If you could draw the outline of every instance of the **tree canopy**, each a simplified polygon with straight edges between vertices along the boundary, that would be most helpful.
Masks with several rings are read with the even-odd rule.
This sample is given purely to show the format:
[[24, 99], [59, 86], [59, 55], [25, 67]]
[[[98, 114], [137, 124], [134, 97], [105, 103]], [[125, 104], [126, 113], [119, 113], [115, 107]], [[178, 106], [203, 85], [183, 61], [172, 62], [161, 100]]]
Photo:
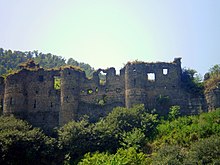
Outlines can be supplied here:
[[15, 70], [19, 69], [19, 65], [31, 59], [33, 60], [42, 67], [46, 69], [58, 67], [66, 65], [80, 66], [78, 67], [82, 68], [85, 72], [87, 77], [91, 77], [93, 72], [94, 72], [94, 68], [93, 68], [88, 64], [86, 64], [82, 62], [78, 62], [71, 58], [66, 61], [62, 56], [53, 55], [50, 53], [45, 54], [37, 51], [24, 51], [26, 52], [18, 51], [5, 50], [1, 48], [0, 49], [0, 75], [4, 74], [8, 72], [11, 72], [11, 70]]

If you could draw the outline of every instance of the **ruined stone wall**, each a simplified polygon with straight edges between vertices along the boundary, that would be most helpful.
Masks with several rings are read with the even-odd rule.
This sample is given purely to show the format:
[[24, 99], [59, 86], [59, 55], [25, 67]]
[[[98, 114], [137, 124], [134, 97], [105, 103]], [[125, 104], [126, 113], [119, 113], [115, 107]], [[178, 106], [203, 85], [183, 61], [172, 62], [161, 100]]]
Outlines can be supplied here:
[[3, 109], [4, 95], [5, 86], [4, 83], [4, 78], [2, 77], [0, 77], [0, 115], [3, 114]]
[[[114, 68], [100, 69], [93, 73], [93, 78], [88, 79], [83, 71], [72, 67], [68, 67], [57, 70], [45, 70], [41, 68], [29, 69], [23, 69], [17, 73], [7, 77], [5, 81], [1, 78], [0, 81], [0, 100], [3, 100], [3, 114], [14, 114], [19, 117], [28, 121], [34, 126], [40, 127], [47, 131], [55, 127], [63, 125], [72, 120], [79, 120], [83, 115], [88, 115], [91, 121], [96, 121], [101, 117], [106, 116], [115, 107], [120, 106], [128, 108], [135, 104], [144, 104], [147, 109], [151, 110], [156, 109], [157, 113], [165, 116], [168, 112], [171, 105], [179, 105], [181, 108], [181, 113], [185, 115], [197, 114], [207, 109], [206, 104], [206, 100], [204, 96], [196, 97], [187, 92], [181, 88], [181, 58], [176, 58], [173, 62], [169, 63], [162, 62], [152, 63], [136, 62], [127, 64], [120, 70], [120, 74], [116, 76], [116, 72]], [[220, 105], [219, 97], [220, 93], [213, 96], [213, 94], [207, 95], [209, 106], [214, 107]], [[54, 86], [55, 77], [61, 80], [60, 89], [56, 89]], [[106, 74], [106, 82], [100, 83], [100, 73]]]
[[7, 114], [14, 114], [27, 115], [27, 102], [28, 104], [27, 95], [27, 91], [25, 77], [29, 76], [28, 75], [28, 71], [26, 70], [21, 70], [21, 71], [15, 74], [12, 74], [8, 76], [5, 82], [5, 86], [4, 103], [4, 113]]
[[[93, 78], [88, 80], [85, 76], [81, 77], [80, 90], [80, 100], [79, 104], [80, 104], [78, 112], [78, 117], [80, 117], [86, 114], [89, 116], [92, 121], [96, 120], [100, 117], [106, 116], [113, 108], [119, 106], [123, 106], [125, 105], [124, 94], [124, 74], [122, 70], [120, 75], [116, 75], [116, 73], [115, 68], [110, 68], [106, 70], [101, 70], [101, 69], [94, 73]], [[102, 72], [106, 73], [106, 80], [105, 84], [101, 84], [99, 76], [98, 76], [100, 72]]]
[[44, 69], [40, 69], [36, 71], [29, 72], [29, 75], [25, 78], [26, 82], [25, 86], [27, 93], [27, 101], [28, 99], [27, 105], [28, 115], [27, 120], [31, 122], [34, 126], [37, 126], [43, 128], [44, 130], [53, 128], [57, 126], [58, 126], [59, 122], [60, 102], [60, 91], [55, 89], [54, 87], [54, 83], [55, 77], [59, 77], [60, 76], [60, 72], [56, 70], [56, 71], [52, 70], [48, 71], [42, 70]]
[[61, 106], [59, 120], [59, 124], [62, 125], [68, 122], [69, 121], [78, 119], [77, 118], [78, 106], [80, 98], [79, 96], [80, 90], [80, 77], [84, 74], [86, 73], [78, 71], [77, 71], [73, 69], [65, 69], [61, 71]]
[[58, 117], [59, 119], [60, 101], [60, 92], [54, 89], [54, 77], [59, 75], [59, 71], [46, 71], [42, 69], [32, 71], [24, 69], [17, 73], [8, 76], [5, 83], [4, 104], [4, 114], [13, 114], [18, 117], [26, 120], [32, 124], [33, 126], [40, 127], [46, 130], [53, 128], [59, 124]]
[[[125, 87], [126, 107], [130, 108], [133, 104], [137, 104], [144, 103], [147, 109], [152, 109], [156, 108], [158, 110], [160, 107], [158, 101], [157, 103], [158, 99], [167, 99], [167, 106], [168, 108], [171, 104], [178, 105], [182, 99], [181, 88], [180, 90], [181, 84], [181, 66], [180, 59], [175, 59], [174, 63], [166, 63], [162, 62], [154, 63], [146, 63], [142, 62], [132, 63], [128, 63], [125, 68]], [[164, 102], [162, 106], [164, 108], [165, 104]]]
[[208, 111], [212, 111], [216, 109], [216, 108], [220, 108], [220, 85], [218, 86], [214, 89], [210, 91], [207, 93], [206, 92], [206, 97], [208, 109]]
[[160, 115], [164, 115], [168, 114], [170, 106], [175, 105], [179, 105], [181, 108], [181, 114], [186, 115], [197, 114], [202, 111], [206, 108], [205, 104], [205, 100], [203, 96], [199, 98], [194, 98], [191, 94], [186, 92], [185, 90], [181, 88], [181, 63], [180, 58], [176, 58], [172, 63], [159, 62], [155, 63], [146, 63], [142, 62], [128, 63], [125, 67], [125, 93], [126, 107], [130, 107], [135, 104], [143, 103], [147, 109], [151, 110], [155, 109]]

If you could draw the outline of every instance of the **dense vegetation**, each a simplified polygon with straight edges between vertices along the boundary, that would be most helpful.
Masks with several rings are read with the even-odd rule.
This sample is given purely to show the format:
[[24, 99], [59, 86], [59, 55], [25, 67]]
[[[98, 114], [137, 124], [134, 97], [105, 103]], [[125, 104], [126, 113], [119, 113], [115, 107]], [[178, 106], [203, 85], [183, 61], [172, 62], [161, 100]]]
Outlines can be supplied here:
[[27, 52], [17, 51], [5, 50], [1, 48], [0, 49], [0, 75], [10, 72], [13, 70], [15, 70], [19, 69], [19, 64], [25, 62], [29, 59], [32, 59], [42, 67], [47, 69], [50, 68], [61, 67], [59, 66], [69, 65], [78, 66], [84, 70], [87, 76], [87, 77], [91, 77], [94, 70], [89, 64], [86, 64], [82, 62], [78, 62], [71, 58], [67, 60], [60, 56], [53, 55], [49, 53], [45, 54], [37, 51], [25, 51]]
[[220, 65], [215, 65], [211, 68], [210, 68], [209, 72], [205, 74], [204, 78], [205, 82], [205, 92], [208, 92], [216, 88], [220, 88]]
[[[157, 114], [152, 114], [141, 105], [137, 105], [130, 109], [119, 107], [115, 108], [109, 115], [95, 123], [90, 123], [88, 117], [84, 116], [80, 121], [72, 121], [57, 129], [54, 137], [46, 136], [42, 130], [33, 127], [26, 122], [18, 119], [12, 116], [0, 116], [0, 164], [10, 165], [11, 164], [34, 164], [66, 164], [64, 165], [74, 164], [87, 165], [100, 164], [110, 165], [117, 164], [137, 165], [154, 164], [220, 164], [220, 108], [215, 111], [194, 116], [179, 117], [179, 106], [171, 106], [167, 120], [159, 118]], [[38, 51], [29, 52], [25, 52], [6, 50], [0, 49], [0, 75], [10, 72], [14, 69], [18, 69], [20, 63], [27, 61], [27, 59], [33, 59], [43, 67], [48, 68], [58, 67], [66, 65], [70, 65], [79, 66], [84, 69], [89, 78], [94, 70], [89, 64], [79, 63], [71, 58], [66, 61], [60, 56], [49, 54], [38, 53]], [[207, 92], [220, 87], [220, 65], [214, 65], [205, 76], [204, 82], [196, 75], [196, 71], [191, 69], [183, 69], [182, 76], [182, 87], [194, 95], [201, 95], [204, 91]], [[59, 89], [60, 80], [56, 79], [55, 88]]]
[[57, 130], [57, 136], [54, 138], [47, 136], [40, 130], [36, 128], [32, 128], [29, 124], [24, 121], [16, 119], [12, 116], [8, 117], [4, 116], [0, 117], [0, 164], [81, 164], [137, 164], [195, 164], [199, 162], [199, 164], [209, 164], [220, 163], [220, 109], [209, 113], [204, 113], [197, 116], [192, 116], [178, 117], [172, 114], [172, 109], [178, 109], [177, 107], [171, 108], [171, 112], [169, 120], [158, 119], [157, 114], [150, 114], [145, 110], [143, 105], [138, 105], [130, 109], [118, 107], [113, 110], [108, 116], [95, 123], [89, 123], [88, 119], [86, 116], [79, 121], [72, 121]]

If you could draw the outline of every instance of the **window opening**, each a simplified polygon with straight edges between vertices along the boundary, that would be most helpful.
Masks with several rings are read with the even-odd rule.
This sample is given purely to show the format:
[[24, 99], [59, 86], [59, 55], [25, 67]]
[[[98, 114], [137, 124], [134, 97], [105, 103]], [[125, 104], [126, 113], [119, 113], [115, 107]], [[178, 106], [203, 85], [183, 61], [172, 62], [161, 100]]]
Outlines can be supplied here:
[[41, 74], [38, 78], [39, 81], [42, 82], [44, 81], [44, 76], [42, 75]]
[[136, 72], [136, 68], [133, 68], [133, 72]]
[[0, 106], [0, 115], [3, 111], [3, 99], [1, 99]]
[[134, 86], [136, 86], [136, 79], [134, 79]]
[[10, 98], [10, 105], [14, 105], [15, 104], [14, 99], [15, 98]]
[[92, 89], [88, 89], [87, 92], [87, 94], [92, 94], [93, 92], [93, 90]]
[[52, 101], [50, 106], [52, 109], [53, 105], [53, 104]]
[[168, 73], [168, 69], [163, 69], [163, 75], [167, 75]]
[[148, 73], [147, 76], [148, 76], [148, 80], [151, 81], [155, 81], [155, 73]]
[[55, 76], [53, 77], [54, 87], [55, 90], [60, 90], [61, 86], [61, 80], [60, 76]]
[[33, 107], [36, 108], [36, 100], [34, 100], [34, 104]]
[[95, 92], [98, 93], [98, 87], [96, 87]]
[[105, 85], [106, 83], [106, 72], [105, 74], [102, 70], [99, 74], [99, 81], [100, 85]]

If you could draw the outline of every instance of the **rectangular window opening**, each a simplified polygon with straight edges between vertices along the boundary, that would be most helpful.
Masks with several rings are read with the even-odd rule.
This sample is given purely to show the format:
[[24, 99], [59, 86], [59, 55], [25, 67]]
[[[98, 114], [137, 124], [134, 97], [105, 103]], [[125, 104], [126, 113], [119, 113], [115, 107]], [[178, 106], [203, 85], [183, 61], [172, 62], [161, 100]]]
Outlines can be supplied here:
[[149, 73], [147, 74], [148, 80], [149, 81], [153, 81], [154, 83], [155, 79], [155, 73]]
[[61, 80], [60, 76], [55, 76], [53, 77], [54, 87], [55, 90], [60, 90], [61, 86]]
[[105, 74], [102, 70], [98, 75], [99, 75], [99, 81], [100, 85], [105, 85], [106, 83], [106, 72]]
[[37, 104], [35, 99], [34, 102], [33, 108], [36, 108], [36, 104]]
[[3, 99], [1, 99], [0, 104], [0, 115], [3, 111]]
[[163, 75], [167, 75], [168, 73], [168, 69], [164, 68], [166, 69], [163, 69]]
[[14, 105], [15, 103], [14, 98], [10, 98], [10, 105]]

